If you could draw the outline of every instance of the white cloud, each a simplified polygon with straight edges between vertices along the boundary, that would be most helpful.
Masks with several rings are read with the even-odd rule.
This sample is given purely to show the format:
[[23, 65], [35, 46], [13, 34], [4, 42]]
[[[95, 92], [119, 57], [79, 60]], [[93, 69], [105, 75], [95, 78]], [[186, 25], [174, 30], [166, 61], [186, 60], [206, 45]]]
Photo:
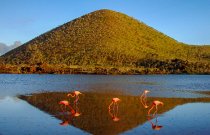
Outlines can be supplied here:
[[11, 45], [9, 45], [9, 46], [3, 43], [0, 43], [0, 55], [2, 55], [11, 50], [21, 45], [22, 43], [20, 41], [16, 41]]

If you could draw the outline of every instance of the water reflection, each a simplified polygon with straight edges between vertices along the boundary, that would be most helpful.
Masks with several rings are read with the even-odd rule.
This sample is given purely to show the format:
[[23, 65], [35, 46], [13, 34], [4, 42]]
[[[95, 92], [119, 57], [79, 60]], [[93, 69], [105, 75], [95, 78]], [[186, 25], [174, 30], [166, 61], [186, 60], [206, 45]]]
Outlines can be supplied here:
[[159, 105], [163, 106], [163, 102], [156, 100], [152, 102], [152, 106], [151, 107], [148, 111], [148, 115], [150, 115], [151, 111], [155, 108], [155, 112], [154, 110], [152, 117], [153, 115], [153, 117], [157, 114], [158, 108]]
[[74, 118], [75, 117], [79, 117], [81, 114], [80, 110], [78, 106], [78, 100], [74, 103], [75, 113], [73, 113]]
[[103, 75], [54, 75], [44, 74], [40, 75], [32, 74], [31, 75], [25, 74], [0, 74], [0, 97], [9, 96], [15, 96], [19, 94], [24, 94], [29, 93], [40, 92], [40, 90], [51, 91], [56, 91], [60, 90], [65, 91], [69, 91], [69, 89], [75, 89], [79, 90], [88, 91], [94, 90], [97, 91], [116, 90], [120, 90], [126, 93], [134, 95], [138, 95], [144, 88], [150, 89], [151, 93], [151, 96], [162, 97], [184, 97], [188, 98], [195, 97], [206, 97], [208, 96], [196, 93], [191, 93], [194, 91], [210, 91], [209, 75], [131, 75], [133, 76], [128, 75], [118, 76], [119, 75], [114, 76], [110, 75], [105, 76]]
[[[63, 100], [67, 100], [72, 104], [75, 100], [71, 98], [69, 99], [66, 92], [48, 92], [46, 93], [36, 93], [32, 95], [28, 96], [20, 96], [20, 98], [25, 100], [31, 104], [44, 111], [54, 116], [62, 121], [61, 125], [65, 125], [69, 124], [92, 134], [103, 134], [107, 135], [112, 134], [119, 134], [134, 128], [148, 121], [148, 118], [142, 116], [147, 116], [148, 110], [143, 107], [139, 102], [139, 96], [119, 95], [114, 95], [111, 93], [101, 93], [85, 92], [83, 97], [79, 99], [79, 104], [74, 104], [73, 108], [75, 113], [70, 112], [65, 115], [58, 115], [61, 110], [59, 105], [59, 101]], [[210, 102], [209, 98], [204, 99], [204, 98], [193, 99], [171, 98], [153, 98], [151, 97], [147, 99], [149, 104], [155, 100], [159, 99], [157, 100], [163, 101], [165, 105], [159, 109], [157, 114], [161, 114], [170, 110], [176, 106], [179, 105], [190, 102]], [[113, 97], [117, 97], [122, 100], [119, 110], [116, 104], [114, 107]], [[153, 127], [160, 128], [161, 125], [158, 125], [158, 120], [155, 122], [153, 122]], [[107, 108], [110, 104], [110, 100], [112, 100], [111, 106], [107, 112]], [[51, 104], [47, 104], [48, 101]], [[153, 106], [154, 109], [156, 106]], [[157, 110], [153, 110], [156, 112]]]
[[147, 93], [151, 92], [148, 90], [144, 90], [140, 97], [141, 104], [142, 104], [144, 108], [148, 108], [149, 106], [147, 104]]
[[[109, 114], [114, 122], [116, 122], [120, 120], [120, 118], [118, 116], [118, 102], [121, 101], [119, 98], [113, 98], [111, 103], [108, 108], [109, 112]], [[111, 107], [111, 106], [113, 106], [112, 110]]]
[[[210, 127], [209, 129], [210, 121], [210, 103], [186, 103], [188, 104], [180, 105], [162, 115], [158, 115], [157, 120], [157, 125], [156, 123], [156, 119], [151, 119], [154, 125], [162, 126], [163, 127], [159, 130], [152, 130], [151, 126], [153, 125], [149, 122], [149, 121], [132, 129], [128, 131], [123, 133], [123, 134], [128, 135], [138, 134], [149, 135], [210, 135]], [[166, 103], [165, 100], [164, 103]]]
[[61, 109], [63, 113], [68, 112], [67, 108], [69, 108], [69, 110], [71, 113], [75, 113], [74, 109], [72, 108], [69, 102], [70, 101], [64, 100], [59, 102], [60, 106]]
[[153, 130], [159, 130], [164, 127], [162, 125], [158, 125], [158, 116], [155, 116], [155, 121], [154, 123], [152, 120], [154, 117], [150, 116], [148, 116], [148, 122], [150, 123]]
[[40, 109], [35, 108], [26, 102], [15, 97], [4, 97], [6, 98], [0, 100], [0, 134], [3, 135], [33, 135], [50, 134], [48, 135], [55, 134], [57, 135], [62, 134], [88, 134], [83, 131], [79, 129], [72, 126], [68, 126], [68, 128], [65, 128], [58, 125], [58, 124], [60, 120], [57, 119], [44, 112], [39, 110]]
[[110, 109], [109, 111], [109, 115], [110, 115], [112, 120], [115, 122], [119, 121], [120, 119], [118, 116], [118, 109], [117, 111], [115, 110], [111, 111]]
[[117, 110], [118, 112], [118, 102], [121, 100], [118, 98], [112, 98], [112, 101], [109, 106], [108, 109], [111, 110], [111, 106], [113, 106], [112, 110]]
[[[72, 95], [70, 94], [72, 97], [76, 96], [76, 99], [74, 101], [74, 107], [72, 107], [69, 101], [65, 100], [59, 102], [62, 112], [59, 112], [60, 117], [62, 121], [63, 122], [59, 123], [62, 126], [66, 126], [70, 124], [74, 125], [73, 120], [74, 122], [74, 117], [79, 117], [81, 114], [79, 110], [78, 103], [78, 99], [79, 99], [78, 95], [82, 93], [76, 91], [76, 93], [74, 90], [74, 95]], [[64, 109], [63, 110], [63, 105], [66, 108]], [[69, 108], [69, 112], [68, 110], [67, 108]], [[69, 94], [67, 95], [68, 97], [69, 95]]]
[[77, 103], [79, 99], [79, 95], [82, 94], [80, 91], [75, 91], [66, 95], [69, 97], [69, 96], [74, 97], [75, 97], [74, 103], [77, 104]]
[[70, 112], [68, 111], [64, 112], [60, 112], [58, 116], [56, 117], [58, 117], [63, 121], [60, 123], [58, 123], [62, 126], [66, 126], [71, 125], [75, 126], [74, 122], [76, 117], [78, 117], [82, 114], [79, 112], [79, 108], [75, 106], [77, 108], [73, 109], [72, 107]]
[[70, 124], [74, 125], [72, 119], [71, 114], [67, 114], [63, 113], [61, 116], [61, 118], [62, 122], [58, 124], [60, 124], [62, 126], [68, 126]]

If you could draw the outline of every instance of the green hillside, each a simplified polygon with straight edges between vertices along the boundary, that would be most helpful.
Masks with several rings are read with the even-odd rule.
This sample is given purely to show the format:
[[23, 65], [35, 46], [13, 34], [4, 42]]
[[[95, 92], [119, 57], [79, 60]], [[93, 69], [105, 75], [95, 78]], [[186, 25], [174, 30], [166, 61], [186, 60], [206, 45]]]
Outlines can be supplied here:
[[155, 61], [155, 63], [166, 62], [174, 62], [170, 60], [177, 60], [182, 63], [194, 63], [198, 62], [205, 65], [210, 63], [210, 46], [190, 46], [179, 42], [137, 20], [122, 13], [104, 9], [93, 12], [71, 21], [60, 26], [35, 38], [21, 46], [5, 54], [1, 58], [4, 64], [17, 65], [36, 65], [39, 63], [50, 65], [58, 65], [71, 66], [88, 67], [86, 66], [94, 67], [98, 66], [103, 67], [145, 67], [144, 60]]

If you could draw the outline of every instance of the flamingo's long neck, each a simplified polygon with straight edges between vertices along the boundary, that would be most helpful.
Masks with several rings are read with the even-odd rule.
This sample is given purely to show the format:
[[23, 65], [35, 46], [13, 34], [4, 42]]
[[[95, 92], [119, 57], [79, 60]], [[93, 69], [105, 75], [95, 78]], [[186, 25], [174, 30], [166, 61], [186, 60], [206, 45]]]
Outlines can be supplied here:
[[145, 102], [146, 102], [147, 94], [145, 92], [144, 97]]
[[144, 92], [143, 92], [140, 97], [142, 99], [144, 95]]
[[145, 109], [146, 107], [146, 105], [143, 101], [141, 97], [141, 103], [144, 107]]
[[146, 100], [147, 96], [147, 93], [143, 92], [141, 96], [140, 97], [141, 99]]
[[145, 108], [146, 108], [150, 107], [147, 105], [147, 100], [144, 100]]
[[141, 102], [144, 107], [145, 107], [145, 104], [143, 102], [144, 98], [143, 98], [145, 95], [145, 93], [143, 92], [140, 97]]
[[75, 94], [71, 95], [73, 94], [69, 93], [68, 96], [70, 95], [71, 97], [75, 97]]
[[147, 102], [146, 97], [147, 99], [146, 93], [143, 93], [140, 98], [141, 102], [141, 104], [145, 107], [143, 108], [148, 108], [149, 106], [148, 107], [146, 100]]

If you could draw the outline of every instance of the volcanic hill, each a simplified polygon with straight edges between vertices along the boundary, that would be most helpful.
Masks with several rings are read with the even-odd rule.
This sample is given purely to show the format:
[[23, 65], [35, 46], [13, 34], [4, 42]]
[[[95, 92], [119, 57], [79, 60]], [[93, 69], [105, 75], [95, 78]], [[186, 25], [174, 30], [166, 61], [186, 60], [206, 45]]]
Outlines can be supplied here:
[[[210, 55], [210, 46], [192, 46], [179, 42], [135, 19], [119, 12], [104, 9], [90, 13], [64, 24], [37, 37], [17, 48], [7, 53], [1, 57], [1, 63], [19, 66], [23, 65], [25, 66], [41, 64], [45, 64], [50, 66], [60, 65], [68, 67], [77, 66], [82, 68], [85, 67], [100, 67], [104, 68], [109, 67], [121, 68], [119, 67], [134, 68], [149, 68], [158, 69], [158, 71], [167, 70], [170, 63], [176, 63], [172, 67], [172, 69], [181, 63], [181, 67], [178, 67], [179, 71], [183, 70], [187, 72], [185, 67], [189, 67], [189, 63], [202, 63], [203, 66], [207, 64], [207, 68], [209, 71]], [[163, 67], [167, 66], [167, 68]]]

